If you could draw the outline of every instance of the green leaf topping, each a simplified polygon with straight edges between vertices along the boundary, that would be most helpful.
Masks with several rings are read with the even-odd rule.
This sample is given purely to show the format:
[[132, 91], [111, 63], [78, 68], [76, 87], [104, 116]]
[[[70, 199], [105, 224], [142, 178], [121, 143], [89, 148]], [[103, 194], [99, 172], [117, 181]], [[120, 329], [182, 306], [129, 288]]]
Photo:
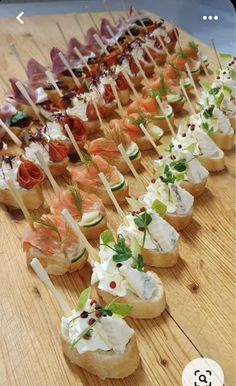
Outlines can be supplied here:
[[187, 58], [187, 56], [181, 48], [176, 54], [176, 56], [183, 58]]
[[127, 317], [132, 309], [134, 307], [127, 304], [123, 304], [115, 303], [112, 302], [106, 306], [106, 310], [108, 310], [112, 312], [112, 314], [118, 315], [123, 318]]
[[211, 106], [203, 111], [203, 116], [207, 119], [211, 118], [213, 113], [214, 107], [215, 106]]
[[164, 173], [164, 177], [163, 177], [162, 181], [167, 184], [172, 183], [174, 183], [176, 178], [175, 179], [175, 175], [172, 172], [169, 165], [165, 165]]
[[220, 108], [221, 104], [222, 103], [224, 99], [224, 95], [222, 91], [216, 98], [216, 107]]
[[69, 190], [72, 196], [76, 207], [79, 212], [81, 212], [82, 208], [82, 199], [80, 193], [76, 187], [74, 186], [69, 186]]
[[210, 136], [212, 136], [214, 132], [214, 128], [212, 127], [210, 128], [208, 123], [207, 122], [203, 122], [201, 125], [202, 129]]
[[187, 167], [186, 166], [186, 160], [184, 159], [179, 159], [181, 160], [173, 161], [171, 162], [170, 165], [172, 167], [177, 171], [179, 172], [183, 172], [185, 171]]
[[155, 199], [152, 204], [151, 208], [161, 217], [163, 217], [165, 214], [167, 209], [166, 205], [162, 202], [156, 199]]
[[140, 271], [142, 271], [144, 267], [143, 258], [141, 254], [138, 254], [137, 257], [136, 261], [137, 265], [137, 269]]
[[138, 127], [141, 125], [139, 124], [143, 124], [145, 127], [147, 123], [147, 121], [144, 116], [145, 115], [141, 114], [137, 117], [139, 118], [130, 117], [129, 119], [131, 123]]
[[220, 92], [220, 87], [214, 87], [216, 88], [212, 88], [209, 90], [209, 94], [211, 95], [215, 95], [218, 94], [219, 90]]
[[106, 244], [115, 243], [115, 240], [113, 234], [110, 230], [106, 230], [104, 231], [100, 234], [100, 238], [102, 242], [106, 245]]
[[81, 292], [80, 296], [79, 297], [78, 303], [75, 309], [76, 311], [80, 311], [83, 310], [87, 302], [90, 297], [91, 289], [91, 287], [89, 287], [87, 288]]
[[151, 223], [152, 219], [151, 215], [146, 212], [145, 212], [140, 216], [139, 216], [134, 219], [134, 223], [138, 226], [137, 227], [141, 228], [145, 228]]
[[44, 219], [34, 215], [31, 215], [31, 218], [33, 222], [38, 224], [44, 227], [48, 228], [53, 231], [57, 233], [59, 240], [61, 240], [61, 236], [57, 227], [50, 219]]
[[15, 125], [19, 122], [21, 121], [29, 118], [29, 116], [26, 112], [22, 111], [18, 111], [17, 113], [12, 116], [10, 122], [10, 126], [14, 126]]
[[190, 41], [188, 44], [189, 47], [195, 51], [198, 51], [198, 47], [200, 46], [193, 41]]
[[231, 88], [226, 85], [223, 85], [222, 87], [223, 91], [224, 91], [230, 95], [232, 94], [232, 92]]
[[116, 253], [113, 256], [113, 261], [118, 263], [119, 262], [125, 261], [131, 258], [132, 258], [132, 251], [126, 246], [124, 237], [119, 237], [118, 242], [114, 245], [114, 249]]
[[229, 72], [230, 76], [234, 82], [235, 80], [236, 82], [236, 69], [231, 69]]

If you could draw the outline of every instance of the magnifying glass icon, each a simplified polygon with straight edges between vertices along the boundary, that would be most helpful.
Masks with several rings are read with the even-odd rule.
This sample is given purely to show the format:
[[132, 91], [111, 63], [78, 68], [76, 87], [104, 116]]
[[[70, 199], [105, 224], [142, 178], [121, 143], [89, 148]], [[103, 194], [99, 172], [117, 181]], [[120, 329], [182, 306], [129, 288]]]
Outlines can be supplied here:
[[207, 380], [205, 375], [203, 374], [202, 373], [199, 377], [199, 381], [206, 383], [207, 383]]

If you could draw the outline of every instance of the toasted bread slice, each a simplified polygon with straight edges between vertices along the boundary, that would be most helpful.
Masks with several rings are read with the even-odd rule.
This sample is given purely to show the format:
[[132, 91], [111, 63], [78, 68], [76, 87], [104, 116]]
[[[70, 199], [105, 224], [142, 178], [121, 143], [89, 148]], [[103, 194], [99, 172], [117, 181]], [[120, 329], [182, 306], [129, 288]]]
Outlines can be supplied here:
[[181, 215], [179, 214], [165, 212], [167, 213], [164, 215], [164, 219], [170, 224], [178, 231], [182, 230], [187, 227], [187, 226], [191, 220], [192, 216], [192, 208], [190, 212], [189, 210], [189, 213]]
[[197, 197], [201, 195], [205, 189], [207, 181], [207, 178], [205, 178], [202, 182], [195, 184], [191, 183], [188, 181], [181, 181], [180, 184], [182, 188], [183, 188], [195, 197]]
[[232, 128], [229, 134], [214, 133], [212, 136], [213, 141], [214, 141], [219, 148], [223, 150], [229, 150], [233, 149], [234, 145], [234, 131]]
[[134, 334], [127, 345], [124, 353], [120, 353], [112, 351], [113, 350], [107, 351], [99, 350], [86, 352], [82, 354], [79, 354], [78, 351], [62, 338], [62, 345], [63, 351], [65, 355], [72, 363], [77, 365], [92, 374], [96, 375], [102, 379], [113, 378], [115, 379], [124, 378], [132, 374], [137, 368], [139, 364], [140, 360], [138, 349], [135, 336]]
[[101, 232], [107, 229], [107, 223], [105, 215], [100, 222], [97, 225], [88, 227], [89, 226], [80, 226], [80, 228], [84, 235], [88, 240], [94, 240], [99, 239]]
[[[26, 190], [19, 190], [19, 191], [27, 209], [37, 209], [43, 204], [44, 200], [44, 199], [42, 191], [41, 184], [36, 184], [32, 189]], [[0, 202], [10, 208], [16, 209], [20, 209], [18, 205], [14, 199], [9, 189], [0, 189]]]
[[161, 268], [166, 268], [173, 267], [177, 262], [179, 254], [178, 250], [178, 246], [177, 244], [173, 250], [173, 251], [166, 253], [160, 253], [159, 251], [142, 248], [142, 252], [143, 260], [144, 264], [147, 265], [156, 267]]
[[198, 156], [198, 158], [202, 165], [210, 172], [215, 172], [224, 170], [225, 166], [224, 153], [221, 149], [218, 157], [216, 157], [208, 158], [202, 155]]
[[138, 319], [148, 319], [155, 318], [161, 315], [161, 314], [165, 309], [166, 305], [166, 301], [165, 297], [164, 288], [158, 276], [154, 272], [148, 271], [148, 274], [154, 278], [157, 284], [157, 289], [153, 297], [148, 300], [144, 300], [139, 297], [129, 290], [128, 294], [124, 297], [119, 297], [118, 299], [109, 293], [105, 291], [98, 288], [97, 284], [94, 285], [98, 294], [103, 300], [107, 305], [115, 299], [116, 299], [116, 303], [122, 303], [131, 305], [134, 308], [130, 311], [129, 316]]

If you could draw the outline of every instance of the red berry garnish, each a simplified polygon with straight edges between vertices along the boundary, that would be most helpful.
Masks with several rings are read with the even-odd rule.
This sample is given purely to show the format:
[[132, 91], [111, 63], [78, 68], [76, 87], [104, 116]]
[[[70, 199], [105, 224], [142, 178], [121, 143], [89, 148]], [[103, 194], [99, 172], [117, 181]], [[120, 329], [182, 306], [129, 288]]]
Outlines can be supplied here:
[[112, 289], [116, 288], [116, 282], [112, 281], [111, 281], [109, 285], [111, 289], [112, 287]]
[[186, 133], [184, 133], [183, 132], [182, 137], [186, 137]]
[[95, 314], [97, 318], [101, 317], [102, 315], [103, 314], [99, 311], [95, 311], [97, 312]]
[[145, 212], [145, 207], [141, 207], [143, 208], [140, 208], [140, 212]]
[[135, 216], [136, 214], [136, 212], [134, 211], [132, 211], [132, 216]]
[[157, 180], [153, 178], [152, 180], [151, 178], [151, 183], [155, 183], [156, 181]]
[[88, 340], [90, 339], [90, 336], [89, 335], [85, 335], [84, 334], [83, 339]]
[[87, 311], [83, 311], [80, 315], [81, 318], [87, 318], [88, 316], [88, 312]]
[[182, 147], [181, 143], [180, 145], [179, 143], [178, 148], [181, 149]]
[[88, 323], [90, 326], [94, 324], [96, 321], [94, 318], [90, 318], [88, 322]]
[[163, 156], [161, 156], [160, 155], [159, 160], [163, 159]]
[[162, 176], [160, 176], [160, 180], [163, 181], [164, 179], [164, 177]]
[[122, 265], [122, 263], [117, 263], [116, 266], [118, 268], [120, 268]]
[[144, 227], [139, 227], [138, 230], [143, 232], [145, 229]]
[[97, 303], [96, 300], [91, 300], [90, 303], [91, 306]]

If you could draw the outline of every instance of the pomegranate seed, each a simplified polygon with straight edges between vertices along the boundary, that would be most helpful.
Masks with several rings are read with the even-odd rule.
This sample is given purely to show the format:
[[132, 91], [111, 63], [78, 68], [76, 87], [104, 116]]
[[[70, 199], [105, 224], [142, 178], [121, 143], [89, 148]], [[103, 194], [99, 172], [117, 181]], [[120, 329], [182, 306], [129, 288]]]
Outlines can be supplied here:
[[116, 282], [112, 281], [111, 283], [110, 281], [110, 288], [114, 289], [115, 287], [116, 289]]
[[96, 320], [92, 318], [90, 319], [89, 319], [88, 323], [90, 326], [94, 324], [96, 321]]
[[163, 181], [164, 180], [163, 176], [160, 176], [160, 180]]

